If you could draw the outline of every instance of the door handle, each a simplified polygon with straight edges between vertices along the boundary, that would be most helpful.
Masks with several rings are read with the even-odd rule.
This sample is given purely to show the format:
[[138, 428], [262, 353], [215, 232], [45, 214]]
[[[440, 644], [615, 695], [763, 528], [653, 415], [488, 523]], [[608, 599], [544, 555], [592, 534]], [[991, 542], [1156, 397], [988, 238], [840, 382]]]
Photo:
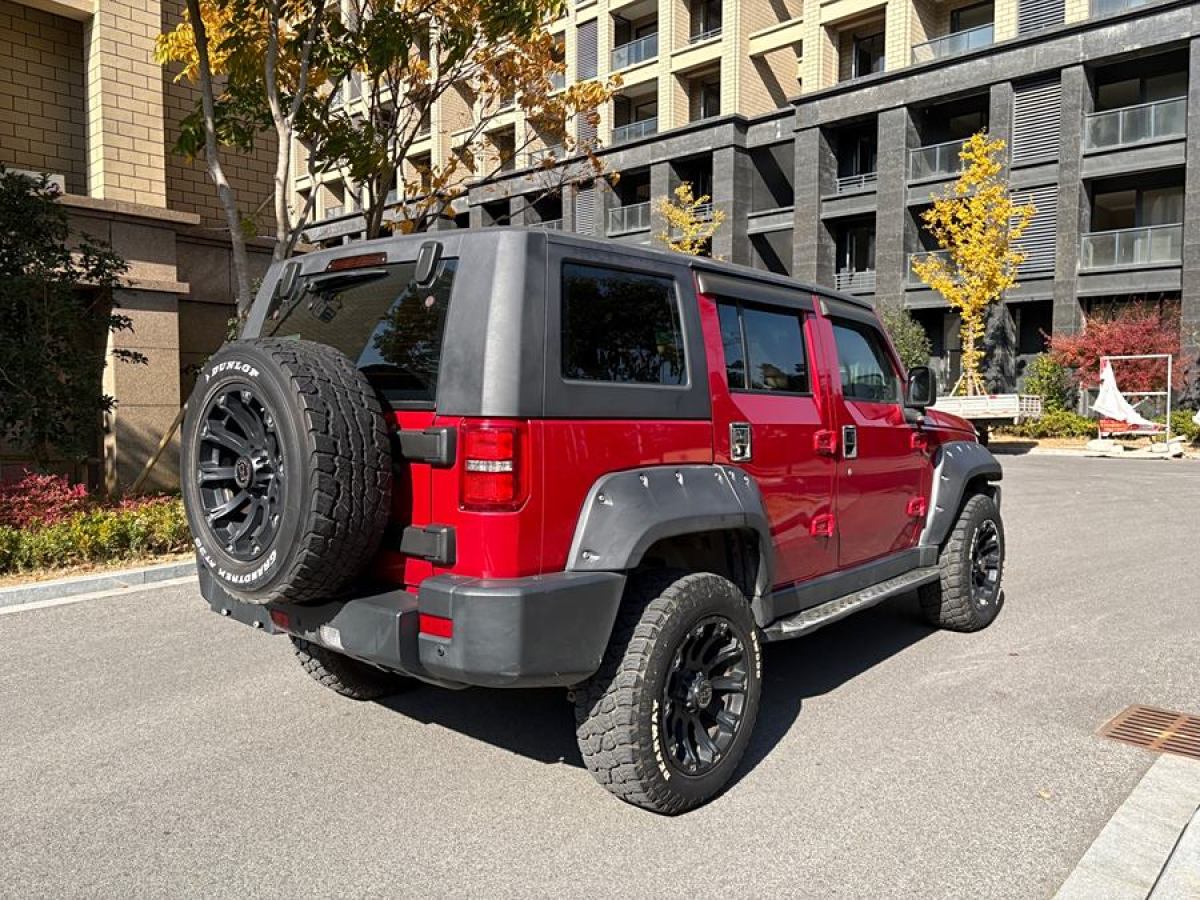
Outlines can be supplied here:
[[844, 425], [842, 428], [842, 437], [843, 457], [846, 459], [853, 459], [857, 458], [858, 451], [856, 426], [850, 425]]
[[752, 457], [752, 435], [750, 423], [744, 422], [734, 422], [729, 425], [730, 433], [730, 460], [735, 461], [749, 461]]

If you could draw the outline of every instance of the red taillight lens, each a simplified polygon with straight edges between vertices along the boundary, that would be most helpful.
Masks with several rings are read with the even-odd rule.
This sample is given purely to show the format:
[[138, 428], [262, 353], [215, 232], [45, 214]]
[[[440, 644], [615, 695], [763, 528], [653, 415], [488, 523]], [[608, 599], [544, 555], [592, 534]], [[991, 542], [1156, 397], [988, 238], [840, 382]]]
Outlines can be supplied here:
[[525, 499], [526, 481], [523, 465], [524, 444], [527, 440], [527, 431], [524, 423], [502, 423], [485, 422], [464, 424], [461, 431], [462, 448], [461, 503], [467, 509], [498, 511], [511, 511], [520, 507]]
[[291, 627], [290, 618], [287, 613], [277, 609], [271, 609], [269, 612], [270, 618], [275, 627], [283, 631], [290, 631]]
[[424, 613], [419, 613], [419, 633], [448, 640], [453, 638], [453, 620], [445, 617]]

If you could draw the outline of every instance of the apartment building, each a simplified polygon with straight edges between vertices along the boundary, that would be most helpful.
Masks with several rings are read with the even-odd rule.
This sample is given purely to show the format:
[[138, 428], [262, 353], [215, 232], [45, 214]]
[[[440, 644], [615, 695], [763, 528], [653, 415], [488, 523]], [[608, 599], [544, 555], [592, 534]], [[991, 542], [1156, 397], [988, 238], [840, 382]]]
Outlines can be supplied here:
[[[459, 208], [458, 225], [518, 224], [565, 229], [646, 244], [663, 228], [651, 203], [685, 179], [726, 215], [712, 251], [729, 260], [782, 272], [883, 302], [908, 304], [932, 338], [935, 365], [946, 383], [958, 374], [957, 323], [942, 301], [910, 275], [913, 255], [936, 251], [919, 220], [933, 193], [956, 177], [960, 142], [980, 127], [1006, 140], [1013, 192], [1039, 209], [1023, 243], [1028, 260], [994, 325], [1002, 340], [995, 374], [1018, 385], [1026, 361], [1044, 347], [1044, 333], [1077, 330], [1089, 309], [1135, 299], [1181, 302], [1185, 344], [1194, 348], [1200, 317], [1200, 5], [1176, 0], [642, 0], [583, 0], [552, 26], [564, 44], [568, 80], [620, 74], [625, 86], [602, 113], [598, 136], [607, 168], [621, 175], [612, 187], [603, 179], [531, 203], [529, 169], [540, 158], [537, 144], [497, 179], [473, 186]], [[446, 116], [465, 114], [436, 111], [423, 152], [439, 162], [449, 150]], [[335, 241], [354, 234], [355, 218], [344, 213], [313, 230], [314, 238]], [[497, 139], [517, 144], [523, 125], [517, 113], [498, 125]]]
[[[129, 264], [125, 288], [117, 292], [116, 303], [133, 322], [133, 330], [111, 337], [104, 389], [117, 400], [117, 408], [107, 418], [90, 467], [90, 479], [115, 487], [132, 482], [169, 428], [190, 388], [193, 368], [220, 344], [231, 316], [232, 288], [227, 235], [222, 234], [223, 219], [203, 164], [191, 164], [171, 152], [179, 120], [194, 107], [192, 88], [175, 82], [153, 59], [154, 37], [180, 20], [182, 0], [0, 0], [0, 163], [10, 170], [48, 174], [60, 190], [75, 230], [108, 242]], [[254, 209], [271, 189], [270, 159], [231, 156], [226, 164], [247, 208]], [[175, 451], [170, 450], [153, 473], [149, 486], [169, 486], [176, 482]], [[110, 352], [117, 347], [139, 351], [148, 359], [147, 365], [114, 364]], [[0, 473], [26, 463], [0, 446]], [[270, 249], [256, 243], [256, 265], [264, 266]]]

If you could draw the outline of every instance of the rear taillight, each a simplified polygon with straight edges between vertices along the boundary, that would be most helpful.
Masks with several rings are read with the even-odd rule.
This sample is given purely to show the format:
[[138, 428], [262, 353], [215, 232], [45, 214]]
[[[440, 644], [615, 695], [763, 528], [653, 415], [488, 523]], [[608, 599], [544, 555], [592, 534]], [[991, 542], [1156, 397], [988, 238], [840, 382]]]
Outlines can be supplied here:
[[525, 469], [528, 437], [527, 426], [522, 422], [501, 422], [484, 421], [465, 423], [461, 429], [462, 467], [461, 472], [461, 505], [466, 509], [492, 511], [514, 511], [525, 502], [528, 487]]

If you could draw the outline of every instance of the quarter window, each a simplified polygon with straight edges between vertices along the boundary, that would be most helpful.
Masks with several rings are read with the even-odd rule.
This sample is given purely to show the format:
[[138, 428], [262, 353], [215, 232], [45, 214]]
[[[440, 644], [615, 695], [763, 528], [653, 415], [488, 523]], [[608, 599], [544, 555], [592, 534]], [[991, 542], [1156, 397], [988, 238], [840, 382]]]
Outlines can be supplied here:
[[567, 262], [563, 267], [562, 302], [562, 375], [566, 379], [631, 384], [686, 385], [687, 377], [680, 311], [673, 280], [663, 277]]
[[846, 399], [885, 403], [900, 403], [900, 387], [898, 378], [879, 332], [869, 326], [847, 321], [834, 321], [832, 324], [838, 355], [843, 394]]
[[796, 311], [722, 302], [719, 309], [728, 383], [731, 389], [806, 394], [811, 390], [801, 315]]

